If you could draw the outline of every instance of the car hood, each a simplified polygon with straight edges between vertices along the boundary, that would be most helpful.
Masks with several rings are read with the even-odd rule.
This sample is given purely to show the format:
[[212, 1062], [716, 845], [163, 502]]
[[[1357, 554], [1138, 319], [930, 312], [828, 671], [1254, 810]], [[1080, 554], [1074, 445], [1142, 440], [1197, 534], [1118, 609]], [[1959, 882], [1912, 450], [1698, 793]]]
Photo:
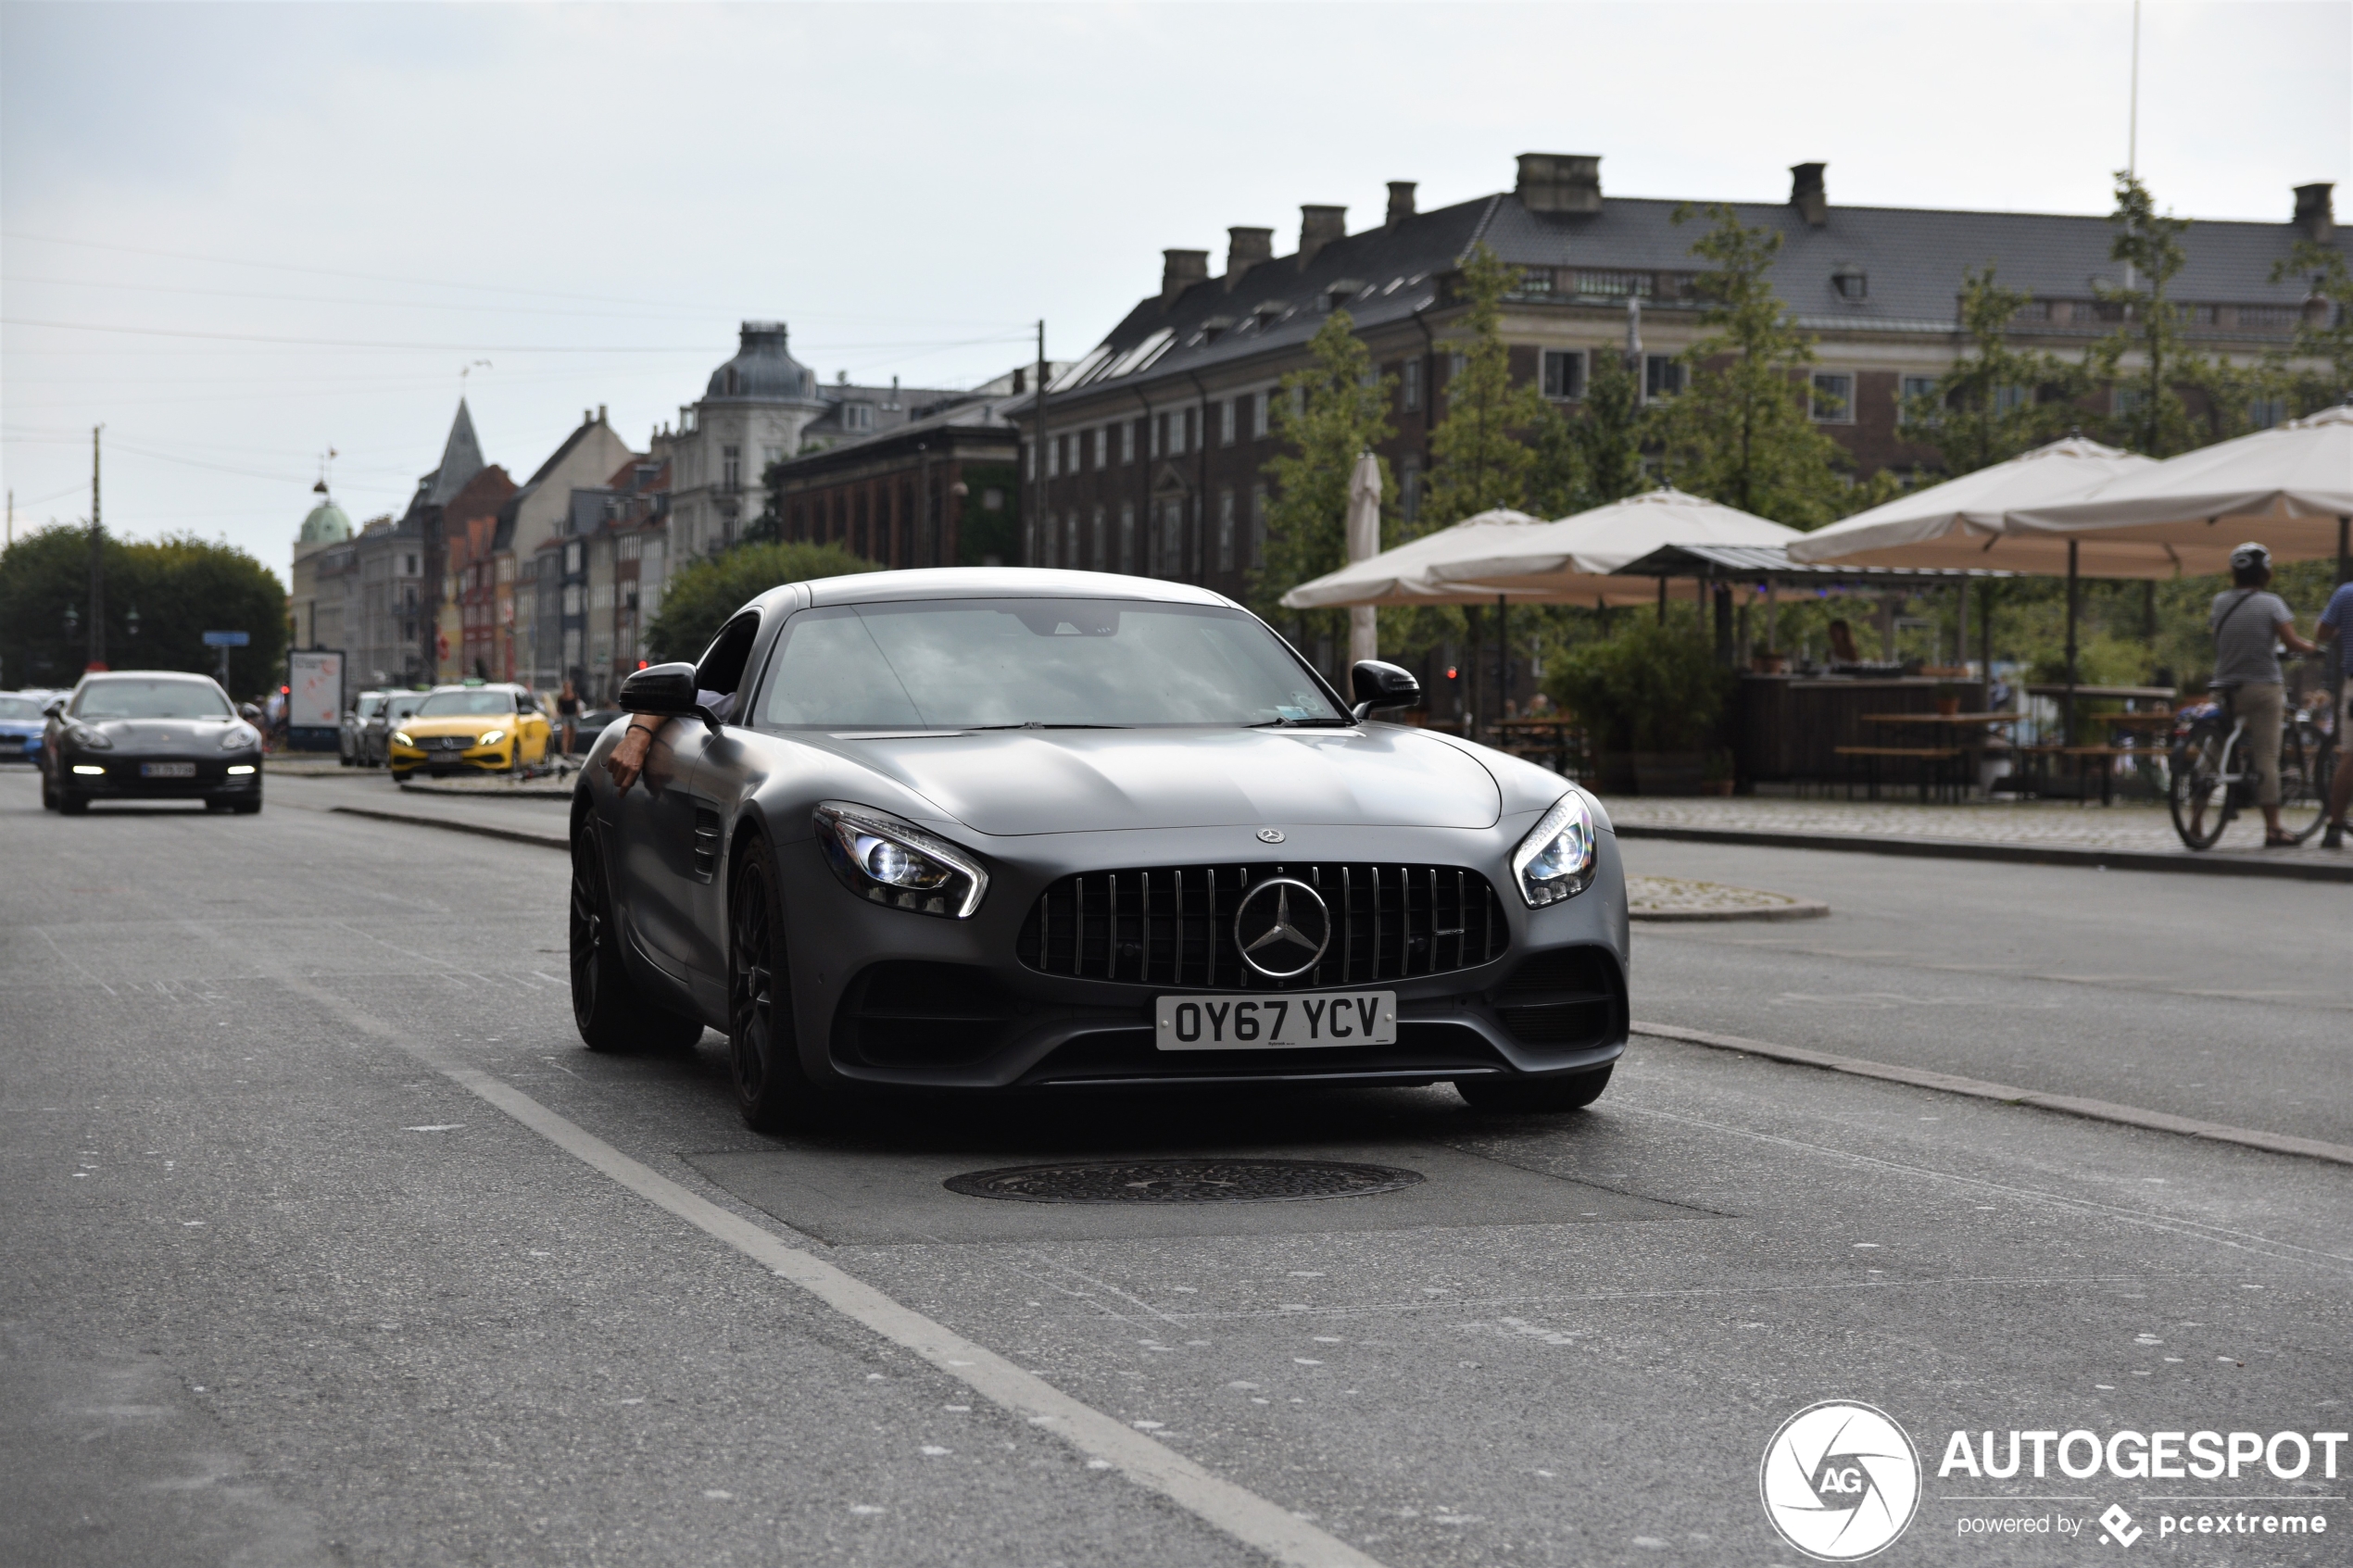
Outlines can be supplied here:
[[221, 737], [232, 726], [223, 721], [116, 720], [80, 723], [82, 729], [102, 734], [120, 752], [212, 752], [221, 749]]
[[1381, 725], [1361, 730], [1035, 730], [916, 735], [825, 736], [819, 743], [919, 794], [955, 820], [988, 835], [1227, 825], [1328, 824], [1486, 828], [1498, 822], [1502, 800], [1496, 782], [1478, 761], [1455, 747], [1410, 729]]
[[394, 727], [414, 736], [473, 735], [494, 729], [511, 728], [517, 717], [513, 714], [458, 715], [427, 718], [411, 718], [396, 721]]

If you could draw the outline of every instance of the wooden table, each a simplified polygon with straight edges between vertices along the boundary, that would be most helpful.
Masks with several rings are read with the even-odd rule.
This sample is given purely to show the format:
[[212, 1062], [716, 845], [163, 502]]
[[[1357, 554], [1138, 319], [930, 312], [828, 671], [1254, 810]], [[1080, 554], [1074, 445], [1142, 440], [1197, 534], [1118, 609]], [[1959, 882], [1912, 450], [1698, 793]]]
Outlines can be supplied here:
[[1567, 716], [1506, 718], [1494, 725], [1498, 748], [1535, 759], [1549, 759], [1548, 765], [1565, 776], [1575, 778], [1579, 774], [1574, 766], [1582, 748], [1577, 743], [1579, 732], [1575, 719]]
[[[1909, 759], [1935, 765], [1919, 784], [1925, 800], [1932, 779], [1941, 790], [1948, 785], [1957, 797], [1967, 795], [1972, 761], [1984, 750], [1992, 730], [2015, 721], [2020, 716], [2007, 712], [1939, 713], [1903, 712], [1858, 715], [1858, 722], [1876, 728], [1930, 730], [1929, 746], [1855, 746], [1836, 747], [1838, 756], [1869, 762], [1871, 798], [1877, 798], [1879, 764], [1885, 759]], [[1948, 776], [1944, 765], [1957, 762], [1957, 772]]]
[[[2085, 724], [2104, 734], [2101, 742], [2073, 743], [2078, 728], [2065, 709], [2070, 689], [2062, 684], [2032, 684], [2024, 688], [2029, 695], [2057, 698], [2062, 706], [2062, 732], [2070, 740], [2060, 745], [2041, 745], [2021, 748], [2026, 755], [2039, 759], [2062, 759], [2076, 762], [2079, 798], [2087, 795], [2082, 783], [2085, 771], [2095, 765], [2100, 769], [2102, 804], [2113, 803], [2114, 760], [2126, 757], [2145, 767], [2164, 753], [2158, 733], [2170, 730], [2175, 719], [2171, 706], [2178, 692], [2174, 687], [2076, 685], [2071, 692], [2076, 700], [2120, 701], [2128, 704], [2162, 703], [2165, 707], [2085, 716]], [[2120, 734], [2138, 744], [2119, 745]], [[2150, 732], [2145, 740], [2134, 732]]]

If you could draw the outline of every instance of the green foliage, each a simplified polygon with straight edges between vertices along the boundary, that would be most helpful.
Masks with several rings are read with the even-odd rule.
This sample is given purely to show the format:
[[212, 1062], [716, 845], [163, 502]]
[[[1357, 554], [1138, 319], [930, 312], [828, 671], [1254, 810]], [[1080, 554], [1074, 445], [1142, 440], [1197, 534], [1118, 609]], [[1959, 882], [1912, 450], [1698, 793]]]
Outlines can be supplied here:
[[[1348, 312], [1335, 309], [1310, 343], [1311, 364], [1285, 376], [1271, 409], [1271, 431], [1283, 448], [1263, 467], [1270, 485], [1264, 558], [1251, 578], [1253, 607], [1269, 619], [1294, 617], [1278, 605], [1284, 592], [1345, 565], [1347, 486], [1358, 457], [1395, 433], [1388, 419], [1396, 378], [1375, 376], [1368, 349], [1354, 334]], [[1345, 637], [1346, 611], [1323, 609], [1296, 616], [1313, 634]], [[1379, 460], [1383, 497], [1396, 494], [1387, 462]]]
[[1429, 437], [1432, 467], [1422, 521], [1432, 530], [1497, 508], [1521, 508], [1529, 503], [1529, 478], [1538, 456], [1521, 438], [1522, 433], [1541, 431], [1550, 413], [1538, 387], [1530, 382], [1514, 386], [1501, 328], [1501, 302], [1520, 276], [1481, 242], [1462, 267], [1457, 297], [1469, 307], [1460, 321], [1470, 334], [1461, 370], [1449, 378], [1444, 389], [1445, 414]]
[[834, 545], [770, 542], [740, 544], [718, 554], [688, 562], [673, 572], [664, 587], [660, 611], [648, 633], [648, 657], [657, 661], [698, 659], [728, 618], [755, 596], [783, 583], [878, 570], [878, 566]]
[[[256, 698], [279, 683], [287, 639], [285, 587], [261, 561], [230, 546], [179, 534], [154, 541], [123, 541], [109, 533], [103, 544], [107, 662], [115, 669], [160, 669], [218, 673], [220, 654], [201, 642], [207, 630], [243, 630], [250, 634], [250, 646], [231, 651], [230, 691], [240, 700]], [[70, 686], [86, 665], [89, 594], [89, 533], [85, 527], [60, 525], [20, 536], [0, 558], [0, 677], [9, 685]], [[78, 628], [69, 638], [65, 628], [65, 611], [72, 607]], [[130, 612], [138, 612], [138, 634], [130, 634]]]
[[1711, 635], [1680, 621], [1662, 625], [1647, 615], [1624, 616], [1612, 635], [1571, 647], [1551, 669], [1544, 689], [1582, 724], [1594, 744], [1606, 752], [1699, 750], [1713, 743], [1736, 676], [1716, 664]]
[[[1707, 302], [1700, 320], [1714, 331], [1681, 357], [1690, 368], [1687, 391], [1667, 405], [1660, 419], [1668, 472], [1677, 486], [1736, 508], [1806, 529], [1831, 521], [1852, 504], [1841, 471], [1845, 453], [1809, 419], [1806, 369], [1814, 362], [1813, 337], [1797, 330], [1767, 276], [1782, 242], [1779, 232], [1743, 225], [1729, 206], [1709, 208], [1714, 226], [1690, 248], [1710, 265], [1696, 280], [1700, 295]], [[1695, 215], [1687, 205], [1674, 214], [1679, 225]]]
[[1966, 271], [1961, 301], [1960, 320], [1970, 348], [1937, 382], [1931, 394], [1906, 398], [1900, 413], [1905, 434], [1936, 446], [1945, 474], [1957, 477], [2007, 459], [2053, 440], [2079, 418], [2070, 402], [2086, 389], [2083, 370], [2051, 355], [2021, 352], [2009, 345], [2008, 328], [2032, 294], [2000, 287], [1993, 262], [1980, 270]]
[[[2353, 267], [2343, 249], [2303, 239], [2273, 270], [2271, 280], [2276, 283], [2294, 276], [2309, 277], [2313, 294], [2334, 307], [2324, 313], [2309, 310], [2297, 328], [2290, 350], [2270, 357], [2267, 367], [2288, 394], [2297, 417], [2353, 397]], [[2299, 367], [2295, 361], [2320, 360], [2321, 368]]]
[[[2118, 170], [2110, 258], [2126, 264], [2129, 285], [2094, 281], [2096, 297], [2123, 313], [2122, 324], [2092, 347], [2087, 362], [2116, 389], [2119, 410], [2108, 424], [2119, 444], [2152, 457], [2171, 457], [2203, 443], [2177, 387], [2213, 381], [2215, 367], [2187, 345], [2179, 312], [2170, 300], [2170, 285], [2187, 259], [2180, 239], [2190, 221], [2158, 213], [2145, 186], [2129, 172]], [[2123, 363], [2127, 355], [2137, 356], [2141, 363], [2129, 369]]]
[[1637, 375], [1623, 355], [1600, 347], [1591, 354], [1592, 366], [1584, 396], [1573, 410], [1564, 411], [1548, 405], [1533, 443], [1536, 458], [1529, 483], [1529, 509], [1541, 517], [1558, 519], [1642, 492], [1652, 483], [1642, 463], [1642, 446], [1649, 426]]
[[[992, 558], [1000, 565], [1015, 563], [1019, 558], [1022, 487], [1017, 464], [1009, 462], [995, 464], [964, 464], [960, 471], [967, 489], [959, 523], [957, 566], [983, 566]], [[993, 510], [986, 505], [989, 492], [995, 491], [999, 504]]]

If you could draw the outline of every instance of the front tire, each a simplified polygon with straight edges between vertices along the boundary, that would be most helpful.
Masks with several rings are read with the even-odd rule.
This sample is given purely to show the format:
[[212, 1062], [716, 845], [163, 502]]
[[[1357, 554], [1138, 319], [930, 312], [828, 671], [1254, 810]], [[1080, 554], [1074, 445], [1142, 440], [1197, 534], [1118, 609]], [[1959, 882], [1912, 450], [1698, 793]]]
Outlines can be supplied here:
[[702, 1035], [702, 1023], [648, 1003], [629, 975], [620, 951], [620, 932], [613, 919], [599, 836], [591, 822], [583, 823], [573, 835], [573, 869], [570, 908], [570, 978], [576, 1025], [587, 1048], [603, 1053], [682, 1050], [691, 1047]]
[[2177, 834], [2188, 849], [2206, 850], [2219, 840], [2235, 810], [2229, 789], [2221, 784], [2228, 731], [2208, 723], [2196, 729], [2171, 752], [2169, 759], [2169, 808]]
[[90, 801], [86, 797], [76, 794], [69, 790], [59, 790], [57, 797], [57, 809], [63, 815], [71, 816], [86, 814]]
[[41, 800], [44, 809], [53, 811], [60, 809], [59, 795], [45, 766], [41, 772]]
[[1578, 1073], [1542, 1078], [1486, 1076], [1454, 1080], [1454, 1087], [1472, 1110], [1506, 1114], [1558, 1114], [1588, 1108], [1605, 1090], [1615, 1064]]
[[817, 1109], [818, 1093], [799, 1064], [783, 935], [781, 889], [772, 852], [764, 838], [753, 840], [737, 870], [729, 902], [729, 1035], [731, 1068], [738, 1110], [748, 1126], [761, 1133], [774, 1133], [808, 1124]]

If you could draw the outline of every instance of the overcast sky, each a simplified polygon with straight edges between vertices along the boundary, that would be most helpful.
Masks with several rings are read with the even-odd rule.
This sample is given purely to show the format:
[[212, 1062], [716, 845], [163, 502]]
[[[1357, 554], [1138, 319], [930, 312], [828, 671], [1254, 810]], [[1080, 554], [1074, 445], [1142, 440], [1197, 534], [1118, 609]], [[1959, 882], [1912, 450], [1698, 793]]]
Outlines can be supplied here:
[[[2102, 213], [2126, 150], [2131, 4], [1880, 4], [1428, 5], [228, 6], [0, 5], [0, 456], [19, 526], [87, 517], [90, 426], [106, 424], [105, 518], [122, 533], [225, 536], [283, 572], [323, 452], [335, 447], [334, 493], [356, 521], [397, 508], [437, 454], [464, 381], [486, 456], [522, 480], [593, 404], [635, 445], [697, 395], [746, 317], [786, 319], [796, 354], [824, 376], [962, 386], [1021, 361], [1041, 315], [1056, 358], [1082, 352], [1157, 282], [1163, 247], [1206, 247], [1222, 268], [1227, 225], [1272, 225], [1289, 251], [1302, 203], [1347, 203], [1353, 230], [1379, 222], [1387, 180], [1417, 180], [1426, 209], [1509, 187], [1517, 152], [1599, 153], [1605, 194], [1781, 201], [1793, 162], [1826, 159], [1831, 202]], [[2144, 19], [2139, 166], [2162, 204], [2192, 217], [2286, 220], [2294, 185], [2353, 173], [2353, 4], [2148, 4]]]

